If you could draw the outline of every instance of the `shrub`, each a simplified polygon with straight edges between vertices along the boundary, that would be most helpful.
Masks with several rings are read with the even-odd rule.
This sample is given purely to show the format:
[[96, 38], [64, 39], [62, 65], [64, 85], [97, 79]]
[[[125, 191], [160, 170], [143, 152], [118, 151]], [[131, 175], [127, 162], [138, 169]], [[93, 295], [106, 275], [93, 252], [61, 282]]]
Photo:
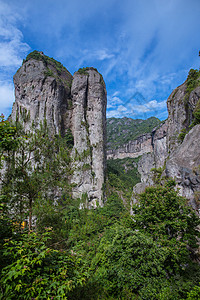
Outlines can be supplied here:
[[46, 247], [45, 244], [49, 237], [49, 228], [47, 231], [41, 235], [34, 232], [26, 233], [22, 234], [22, 237], [18, 240], [11, 239], [4, 244], [5, 249], [3, 255], [5, 256], [9, 256], [10, 260], [10, 264], [3, 269], [0, 282], [2, 290], [3, 299], [30, 299], [34, 298], [43, 299], [67, 299], [68, 293], [80, 285], [84, 284], [86, 278], [85, 274], [79, 272], [80, 259], [73, 255], [61, 250], [56, 250]]

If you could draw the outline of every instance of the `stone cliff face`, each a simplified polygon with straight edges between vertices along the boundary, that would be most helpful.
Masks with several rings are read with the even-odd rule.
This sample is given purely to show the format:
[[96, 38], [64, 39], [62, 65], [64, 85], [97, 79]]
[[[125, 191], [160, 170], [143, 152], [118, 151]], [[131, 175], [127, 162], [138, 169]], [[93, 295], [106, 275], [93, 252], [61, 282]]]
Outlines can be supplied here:
[[58, 69], [54, 60], [49, 59], [42, 53], [38, 53], [36, 57], [38, 59], [31, 58], [24, 62], [22, 66], [14, 76], [15, 94], [15, 102], [13, 106], [12, 114], [11, 116], [13, 120], [18, 119], [22, 122], [26, 130], [30, 129], [33, 121], [36, 127], [46, 119], [49, 130], [51, 134], [58, 134], [60, 131], [63, 135], [70, 123], [69, 109], [71, 104], [71, 93], [70, 88], [73, 77], [63, 66]]
[[[105, 119], [106, 111], [106, 91], [104, 82], [100, 74], [94, 69], [90, 68], [83, 74], [76, 72], [73, 79], [71, 92], [72, 94], [72, 100], [73, 106], [71, 124], [72, 122], [72, 131], [74, 138], [74, 144], [73, 155], [75, 163], [74, 164], [75, 170], [72, 181], [76, 184], [76, 186], [73, 193], [75, 197], [79, 197], [83, 194], [87, 193], [90, 202], [95, 206], [95, 202], [98, 198], [99, 205], [103, 205], [103, 193], [102, 189], [104, 181], [105, 169], [105, 159], [106, 123]], [[81, 160], [76, 158], [81, 157]]]
[[[192, 84], [192, 88], [188, 90], [189, 80], [188, 78], [185, 83], [175, 89], [169, 97], [167, 101], [169, 116], [166, 122], [159, 128], [152, 132], [152, 140], [153, 152], [147, 155], [142, 157], [138, 164], [138, 170], [141, 175], [141, 182], [134, 187], [133, 191], [133, 195], [143, 192], [145, 187], [153, 184], [151, 172], [150, 173], [151, 168], [157, 168], [162, 167], [164, 176], [170, 177], [175, 179], [180, 195], [185, 196], [189, 201], [193, 208], [199, 213], [200, 193], [200, 125], [194, 122], [195, 120], [195, 112], [200, 111], [200, 88], [198, 80], [200, 80], [196, 76], [196, 82]], [[184, 129], [186, 134], [182, 143], [180, 139], [180, 135]], [[190, 131], [190, 125], [193, 124], [193, 128]], [[133, 196], [133, 200], [134, 202], [135, 196]]]
[[107, 159], [117, 159], [117, 158], [121, 159], [127, 157], [135, 158], [144, 154], [145, 153], [153, 152], [152, 142], [152, 138], [151, 134], [145, 134], [140, 136], [134, 140], [129, 142], [121, 147], [117, 149], [109, 150], [107, 150]]
[[164, 164], [168, 154], [167, 144], [166, 143], [167, 137], [168, 121], [165, 121], [160, 127], [155, 129], [152, 133], [152, 140], [153, 154], [155, 167], [158, 168], [162, 167]]
[[199, 210], [200, 190], [200, 125], [196, 125], [186, 136], [182, 144], [177, 148], [166, 162], [166, 168], [165, 172], [168, 177], [176, 178], [177, 186], [180, 190], [181, 195], [185, 196], [190, 202], [194, 209]]
[[46, 120], [51, 136], [60, 133], [64, 136], [68, 129], [71, 129], [74, 139], [74, 147], [71, 154], [72, 158], [72, 168], [74, 172], [70, 182], [74, 184], [73, 193], [74, 198], [81, 198], [83, 195], [87, 202], [87, 206], [95, 206], [98, 202], [101, 206], [103, 203], [103, 185], [105, 178], [105, 160], [106, 156], [105, 152], [106, 138], [106, 104], [107, 100], [105, 84], [102, 77], [95, 68], [88, 68], [80, 70], [72, 76], [60, 63], [46, 56], [41, 52], [34, 51], [33, 53], [29, 54], [22, 66], [17, 72], [14, 77], [15, 91], [15, 104], [14, 102], [11, 118], [13, 120], [20, 120], [26, 130], [30, 130], [33, 123], [37, 127]]
[[[200, 196], [200, 184], [199, 180], [200, 168], [200, 127], [195, 120], [195, 113], [200, 107], [200, 100], [199, 71], [191, 70], [187, 79], [182, 85], [175, 89], [169, 97], [167, 103], [169, 115], [168, 119], [167, 136], [167, 146], [169, 158], [166, 161], [166, 168], [163, 174], [175, 179], [181, 195], [185, 196], [189, 200], [191, 205], [198, 211], [199, 210]], [[187, 133], [182, 143], [180, 140], [180, 135], [183, 130]], [[191, 123], [194, 127], [190, 130]]]
[[194, 118], [193, 113], [198, 102], [200, 98], [200, 86], [197, 86], [194, 90], [189, 93], [187, 91], [187, 79], [182, 85], [178, 87], [172, 92], [167, 101], [168, 113], [168, 118], [167, 139], [167, 143], [168, 153], [172, 153], [179, 145], [178, 137], [182, 130], [184, 129], [188, 130], [189, 126]]
[[143, 192], [147, 186], [153, 185], [154, 183], [153, 179], [153, 175], [151, 171], [154, 168], [162, 168], [165, 163], [168, 154], [167, 149], [166, 139], [167, 127], [167, 121], [166, 121], [158, 127], [153, 130], [151, 134], [151, 141], [152, 151], [148, 153], [144, 154], [143, 154], [138, 163], [138, 172], [140, 173], [141, 177], [141, 182], [135, 185], [133, 189], [133, 202], [136, 200], [135, 195]]
[[[107, 151], [107, 158], [110, 159], [142, 156], [137, 164], [138, 171], [141, 176], [141, 182], [136, 185], [133, 189], [133, 201], [135, 201], [135, 194], [143, 192], [146, 186], [153, 185], [153, 175], [151, 171], [152, 168], [160, 168], [159, 172], [163, 172], [162, 176], [170, 177], [175, 179], [179, 193], [187, 198], [194, 209], [199, 210], [200, 196], [200, 125], [197, 124], [200, 122], [200, 71], [191, 70], [187, 79], [182, 85], [178, 87], [172, 92], [167, 101], [168, 112], [169, 114], [168, 118], [164, 123], [157, 127], [149, 134], [142, 135], [134, 140], [119, 148]], [[191, 124], [193, 127], [191, 130]]]
[[[14, 120], [21, 120], [26, 130], [30, 130], [33, 123], [36, 128], [42, 122], [46, 120], [51, 136], [60, 133], [64, 136], [69, 128], [72, 132], [74, 139], [74, 146], [71, 153], [73, 174], [70, 179], [74, 186], [73, 191], [74, 198], [86, 198], [88, 206], [96, 206], [96, 203], [103, 204], [103, 185], [105, 180], [106, 142], [106, 89], [102, 76], [93, 68], [81, 69], [72, 76], [60, 63], [46, 56], [41, 52], [34, 51], [27, 58], [14, 76], [15, 92], [15, 100], [11, 117]], [[167, 101], [169, 116], [166, 122], [159, 125], [150, 133], [144, 134], [116, 149], [108, 149], [107, 158], [141, 157], [138, 163], [138, 170], [141, 175], [141, 182], [134, 187], [134, 192], [142, 192], [147, 185], [153, 184], [153, 178], [151, 174], [151, 168], [163, 168], [163, 176], [172, 177], [176, 180], [181, 195], [186, 196], [195, 209], [198, 209], [200, 197], [200, 125], [196, 125], [195, 113], [200, 114], [200, 91], [199, 78], [200, 72], [191, 70], [185, 83], [175, 89], [169, 97]], [[183, 129], [187, 133], [182, 143], [180, 139]], [[120, 135], [120, 128], [116, 131], [114, 127], [115, 136]], [[126, 119], [122, 122], [128, 123], [130, 119]], [[189, 131], [191, 123], [194, 128]]]
[[167, 130], [167, 122], [165, 122], [157, 127], [150, 133], [144, 134], [140, 136], [134, 140], [129, 142], [121, 147], [117, 148], [118, 149], [107, 150], [107, 159], [121, 159], [127, 157], [135, 158], [143, 155], [149, 153], [153, 156], [154, 164], [157, 168], [163, 166], [164, 163], [167, 156], [166, 136]]

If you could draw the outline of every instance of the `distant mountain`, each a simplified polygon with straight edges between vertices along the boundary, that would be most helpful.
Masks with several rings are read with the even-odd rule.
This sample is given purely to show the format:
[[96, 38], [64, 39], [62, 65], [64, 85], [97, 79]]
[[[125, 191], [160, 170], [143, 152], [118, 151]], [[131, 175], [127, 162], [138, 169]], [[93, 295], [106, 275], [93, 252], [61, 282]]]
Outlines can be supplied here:
[[157, 126], [162, 123], [159, 119], [155, 117], [151, 117], [145, 120], [139, 119], [133, 119], [125, 117], [123, 118], [108, 118], [107, 121], [107, 149], [116, 149], [130, 141], [132, 141], [142, 134], [149, 133]]

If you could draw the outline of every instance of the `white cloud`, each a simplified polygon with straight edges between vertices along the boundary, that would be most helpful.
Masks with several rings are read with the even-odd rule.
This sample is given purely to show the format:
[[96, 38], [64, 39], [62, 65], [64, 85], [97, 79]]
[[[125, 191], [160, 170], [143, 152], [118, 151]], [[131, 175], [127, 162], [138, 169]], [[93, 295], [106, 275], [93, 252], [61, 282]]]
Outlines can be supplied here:
[[131, 107], [133, 111], [140, 113], [155, 112], [155, 114], [159, 111], [165, 109], [166, 107], [166, 100], [159, 102], [156, 100], [152, 100], [148, 102], [141, 105], [134, 105], [130, 103], [128, 105], [131, 110]]
[[111, 96], [108, 95], [107, 107], [108, 109], [113, 108], [121, 104], [123, 104], [123, 102], [119, 97], [115, 96], [116, 94], [116, 92]]
[[120, 93], [120, 91], [116, 91], [113, 93], [113, 97], [116, 96], [118, 96]]
[[125, 106], [121, 105], [117, 108], [118, 113], [119, 112], [124, 113], [128, 112], [128, 110]]
[[111, 117], [118, 118], [119, 116], [119, 112], [118, 114], [117, 110], [110, 110], [112, 111], [107, 111], [106, 116], [107, 114], [107, 118], [113, 118]]
[[3, 1], [0, 1], [0, 63], [0, 113], [3, 113], [6, 117], [10, 114], [12, 105], [14, 101], [14, 88], [11, 82], [14, 72], [16, 72], [16, 68], [20, 66], [23, 58], [29, 49], [30, 48], [27, 44], [23, 42], [23, 36], [22, 32], [18, 29], [17, 24], [21, 17]]
[[0, 113], [4, 113], [6, 116], [7, 117], [10, 112], [12, 105], [12, 104], [14, 101], [14, 89], [13, 84], [9, 84], [5, 82], [0, 82]]
[[113, 118], [111, 117], [117, 118], [121, 118], [125, 115], [122, 114], [122, 112], [118, 111], [118, 109], [115, 110], [107, 111], [107, 118]]
[[100, 60], [110, 59], [114, 57], [114, 54], [109, 53], [108, 50], [104, 49], [100, 50], [98, 50], [94, 52], [94, 57], [95, 55], [97, 59]]
[[160, 101], [162, 102], [157, 102], [157, 100], [153, 100], [149, 102], [145, 105], [151, 110], [152, 109], [158, 109], [158, 110], [162, 109], [166, 107], [166, 100]]
[[17, 28], [16, 24], [20, 16], [13, 11], [7, 4], [1, 1], [0, 2], [0, 36], [1, 40], [0, 45], [0, 67], [16, 67], [21, 65], [22, 59], [24, 55], [29, 49], [30, 48], [27, 44], [23, 42], [23, 35], [21, 31]]
[[[115, 111], [109, 114], [119, 114], [118, 108], [138, 90], [150, 103], [143, 102], [133, 103], [133, 107], [128, 106], [129, 113], [138, 111], [144, 114], [153, 111], [162, 111], [160, 102], [155, 103], [153, 99], [165, 99], [177, 85], [182, 83], [190, 67], [197, 68], [199, 64], [198, 52], [199, 48], [200, 5], [198, 0], [170, 0], [166, 1], [156, 0], [151, 1], [147, 0], [138, 1], [134, 0], [119, 1], [113, 0], [87, 0], [83, 1], [79, 0], [70, 1], [62, 0], [57, 1], [49, 0], [47, 8], [46, 1], [36, 0], [32, 1], [22, 0], [0, 0], [0, 67], [8, 69], [19, 66], [29, 46], [24, 42], [22, 32], [18, 28], [25, 28], [26, 36], [35, 47], [60, 60], [71, 71], [80, 67], [93, 65], [101, 72], [105, 79], [108, 91], [112, 96], [108, 98], [108, 109]], [[118, 90], [121, 94], [114, 94], [112, 90]], [[26, 21], [21, 22], [26, 16]], [[9, 79], [13, 76], [13, 71]]]
[[107, 112], [107, 117], [113, 117], [120, 118], [125, 116], [132, 117], [141, 116], [139, 117], [146, 118], [148, 113], [149, 114], [156, 116], [161, 116], [159, 117], [165, 116], [165, 118], [167, 114], [166, 109], [166, 100], [159, 102], [156, 100], [152, 100], [148, 102], [143, 104], [137, 104], [137, 101], [132, 102], [132, 101], [127, 103], [123, 106], [122, 104], [117, 106], [113, 109]]

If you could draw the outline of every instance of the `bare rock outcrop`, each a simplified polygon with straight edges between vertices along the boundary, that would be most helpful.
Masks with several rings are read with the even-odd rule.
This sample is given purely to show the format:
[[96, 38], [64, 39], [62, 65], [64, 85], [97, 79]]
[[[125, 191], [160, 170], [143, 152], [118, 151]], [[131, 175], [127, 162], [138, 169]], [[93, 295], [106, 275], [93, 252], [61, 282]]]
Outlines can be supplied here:
[[152, 152], [143, 154], [139, 161], [137, 165], [138, 171], [140, 173], [141, 177], [141, 182], [137, 184], [133, 187], [133, 201], [134, 203], [135, 196], [140, 193], [145, 192], [144, 191], [146, 187], [154, 184], [153, 177], [153, 173], [150, 171], [154, 168], [162, 168], [164, 164], [167, 157], [166, 135], [167, 129], [167, 122], [162, 123], [159, 127], [154, 129], [151, 134], [151, 138]]
[[200, 197], [200, 125], [196, 125], [185, 137], [183, 143], [175, 150], [166, 163], [166, 168], [165, 172], [168, 177], [176, 178], [177, 186], [180, 190], [180, 194], [186, 197], [190, 202], [194, 209], [199, 210], [200, 208], [200, 201], [199, 203]]
[[152, 141], [152, 137], [150, 133], [148, 133], [140, 136], [134, 140], [133, 141], [129, 141], [128, 143], [123, 145], [123, 146], [116, 149], [111, 150], [107, 150], [107, 159], [117, 159], [117, 158], [121, 159], [127, 157], [135, 158], [140, 156], [146, 153], [153, 152]]
[[[198, 122], [195, 118], [195, 113], [197, 113], [197, 119], [200, 109], [200, 98], [199, 71], [191, 70], [185, 83], [175, 89], [168, 98], [167, 103], [169, 115], [167, 120], [160, 128], [156, 128], [152, 133], [152, 142], [153, 152], [148, 156], [143, 155], [138, 164], [138, 170], [141, 175], [141, 183], [138, 183], [133, 189], [133, 200], [136, 194], [144, 191], [145, 187], [153, 184], [151, 171], [151, 168], [163, 168], [159, 171], [163, 170], [163, 176], [174, 178], [176, 182], [180, 195], [186, 197], [193, 208], [199, 212], [200, 194], [200, 125], [195, 126]], [[180, 135], [185, 132], [180, 140]], [[141, 168], [141, 166], [145, 166], [145, 168]], [[191, 124], [193, 127], [191, 130]]]
[[152, 132], [152, 143], [154, 160], [154, 164], [156, 168], [158, 168], [163, 167], [163, 166], [168, 155], [167, 146], [166, 142], [167, 136], [168, 123], [166, 120], [163, 124], [154, 130]]
[[167, 141], [168, 152], [171, 153], [179, 146], [179, 142], [178, 137], [183, 129], [189, 130], [188, 129], [192, 122], [194, 118], [193, 113], [198, 102], [200, 98], [200, 86], [198, 86], [190, 93], [188, 93], [187, 88], [187, 79], [182, 85], [178, 87], [172, 92], [167, 101], [168, 115]]
[[72, 193], [74, 198], [82, 198], [89, 207], [103, 204], [103, 185], [105, 180], [106, 150], [106, 110], [107, 98], [105, 84], [103, 79], [96, 69], [92, 68], [87, 68], [81, 69], [72, 76], [62, 64], [38, 51], [34, 51], [28, 55], [22, 66], [14, 76], [15, 92], [15, 101], [11, 116], [12, 121], [19, 120], [23, 125], [26, 130], [31, 130], [33, 123], [36, 128], [46, 120], [49, 132], [52, 136], [60, 133], [63, 137], [70, 128], [74, 138], [74, 146], [71, 153], [72, 162], [71, 167], [73, 174], [70, 180], [73, 185]]
[[87, 193], [89, 204], [95, 206], [98, 199], [99, 204], [103, 205], [103, 188], [105, 172], [105, 160], [106, 152], [105, 154], [106, 132], [106, 91], [104, 82], [102, 77], [94, 68], [89, 68], [83, 73], [76, 72], [73, 79], [71, 92], [72, 94], [73, 109], [72, 114], [72, 131], [74, 138], [74, 147], [73, 151], [74, 167], [74, 173], [72, 181], [76, 186], [73, 192], [75, 197], [80, 197], [86, 193]]
[[30, 130], [33, 122], [37, 128], [41, 122], [43, 123], [46, 119], [50, 134], [58, 134], [60, 131], [63, 135], [70, 123], [70, 114], [69, 116], [71, 101], [70, 88], [73, 77], [62, 65], [53, 59], [51, 59], [40, 52], [35, 51], [33, 55], [28, 56], [21, 67], [14, 76], [15, 94], [15, 101], [13, 105], [11, 118], [14, 120], [19, 119], [26, 130]]

